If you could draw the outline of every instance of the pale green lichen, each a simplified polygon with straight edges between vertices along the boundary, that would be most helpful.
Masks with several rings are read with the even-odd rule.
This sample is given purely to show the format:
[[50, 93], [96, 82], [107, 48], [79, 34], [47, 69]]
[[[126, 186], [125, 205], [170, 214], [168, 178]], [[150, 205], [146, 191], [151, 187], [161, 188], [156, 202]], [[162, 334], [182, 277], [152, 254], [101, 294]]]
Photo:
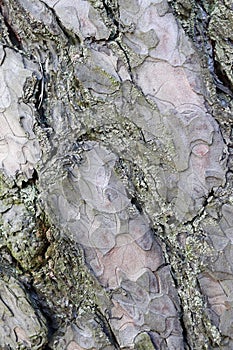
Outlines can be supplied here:
[[151, 341], [150, 336], [146, 333], [140, 333], [135, 340], [135, 349], [138, 350], [154, 350], [154, 346], [152, 342]]
[[225, 74], [231, 83], [231, 85], [233, 84], [232, 71], [232, 66], [233, 52], [232, 43], [233, 37], [232, 33], [233, 17], [232, 11], [228, 10], [225, 4], [220, 1], [216, 0], [210, 12], [210, 21], [208, 29], [209, 34], [212, 40], [215, 41], [214, 51], [215, 59], [221, 67], [220, 69], [223, 75]]
[[68, 320], [72, 320], [75, 315], [81, 315], [90, 312], [94, 314], [97, 305], [100, 304], [104, 311], [107, 304], [107, 297], [102, 289], [97, 283], [84, 264], [84, 259], [81, 251], [72, 243], [73, 248], [71, 248], [71, 242], [60, 238], [59, 239], [60, 233], [51, 227], [49, 235], [50, 235], [50, 244], [45, 254], [46, 263], [39, 269], [31, 270], [34, 281], [34, 286], [39, 295], [46, 296], [46, 306], [55, 312], [58, 321], [62, 322], [65, 317]]

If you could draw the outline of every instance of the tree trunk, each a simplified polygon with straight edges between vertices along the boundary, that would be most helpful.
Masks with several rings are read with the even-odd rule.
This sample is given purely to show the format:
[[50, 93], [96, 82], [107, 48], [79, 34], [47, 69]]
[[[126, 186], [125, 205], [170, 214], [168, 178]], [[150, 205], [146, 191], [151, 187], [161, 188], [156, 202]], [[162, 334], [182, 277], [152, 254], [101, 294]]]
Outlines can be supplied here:
[[232, 103], [232, 38], [233, 9], [230, 1], [213, 1], [175, 0], [170, 5], [164, 0], [99, 0], [1, 0], [0, 79], [0, 159], [1, 265], [0, 288], [0, 349], [108, 350], [113, 349], [233, 349], [233, 269], [232, 254], [233, 244], [232, 147], [231, 115]]

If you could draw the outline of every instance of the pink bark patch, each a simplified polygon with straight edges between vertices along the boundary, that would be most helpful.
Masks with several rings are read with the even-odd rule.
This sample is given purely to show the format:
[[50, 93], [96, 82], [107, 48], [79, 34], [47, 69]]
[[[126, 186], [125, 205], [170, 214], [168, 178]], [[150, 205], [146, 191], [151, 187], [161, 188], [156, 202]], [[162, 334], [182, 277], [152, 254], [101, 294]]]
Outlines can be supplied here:
[[209, 146], [206, 144], [200, 143], [202, 144], [198, 144], [193, 147], [192, 152], [197, 156], [201, 158], [205, 156], [209, 151]]

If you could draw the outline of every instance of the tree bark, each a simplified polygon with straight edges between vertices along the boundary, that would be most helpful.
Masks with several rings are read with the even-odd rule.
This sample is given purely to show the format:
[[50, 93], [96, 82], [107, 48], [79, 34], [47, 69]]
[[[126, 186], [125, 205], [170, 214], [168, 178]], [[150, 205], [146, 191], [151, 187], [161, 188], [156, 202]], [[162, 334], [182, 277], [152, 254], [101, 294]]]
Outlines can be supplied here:
[[0, 169], [1, 256], [0, 295], [0, 349], [108, 350], [113, 349], [233, 349], [233, 271], [232, 254], [233, 244], [232, 145], [232, 37], [233, 9], [230, 1], [173, 1], [168, 3], [164, 0], [99, 0], [5, 0], [0, 2], [1, 33], [0, 44]]

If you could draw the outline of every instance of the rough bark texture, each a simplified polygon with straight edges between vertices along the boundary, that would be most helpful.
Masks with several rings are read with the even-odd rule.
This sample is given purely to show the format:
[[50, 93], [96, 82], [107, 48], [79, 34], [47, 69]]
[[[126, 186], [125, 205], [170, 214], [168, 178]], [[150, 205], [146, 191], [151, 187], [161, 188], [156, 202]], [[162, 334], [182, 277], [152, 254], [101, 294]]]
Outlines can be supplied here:
[[168, 4], [165, 0], [100, 0], [5, 0], [0, 2], [1, 14], [0, 65], [0, 209], [1, 215], [0, 256], [0, 349], [108, 350], [113, 349], [233, 349], [233, 209], [232, 180], [232, 42], [233, 10], [231, 1], [173, 1]]

